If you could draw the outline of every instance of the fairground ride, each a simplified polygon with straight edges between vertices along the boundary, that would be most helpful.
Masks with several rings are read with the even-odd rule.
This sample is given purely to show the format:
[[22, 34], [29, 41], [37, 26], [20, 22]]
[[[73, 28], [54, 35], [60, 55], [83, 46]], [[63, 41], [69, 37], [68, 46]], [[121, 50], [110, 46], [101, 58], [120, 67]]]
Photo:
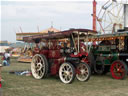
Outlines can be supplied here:
[[103, 34], [114, 33], [118, 31], [123, 29], [124, 27], [124, 22], [128, 22], [126, 21], [124, 21], [124, 13], [123, 15], [124, 11], [124, 4], [128, 4], [128, 1], [126, 0], [109, 0], [104, 4], [102, 5], [100, 10], [99, 11], [99, 12], [96, 17], [97, 23], [97, 32], [98, 30], [100, 34]]

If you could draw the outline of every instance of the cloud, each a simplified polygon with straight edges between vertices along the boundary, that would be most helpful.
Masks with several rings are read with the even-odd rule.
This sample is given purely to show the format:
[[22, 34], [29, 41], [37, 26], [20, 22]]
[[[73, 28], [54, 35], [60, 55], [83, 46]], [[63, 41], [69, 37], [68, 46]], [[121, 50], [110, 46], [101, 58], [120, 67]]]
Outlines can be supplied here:
[[[89, 4], [85, 2], [86, 3], [70, 2], [28, 2], [30, 3], [26, 2], [28, 4], [25, 4], [25, 2], [18, 2], [13, 4], [13, 3], [5, 5], [5, 4], [1, 6], [2, 12], [2, 19], [9, 19], [24, 18], [28, 18], [32, 16], [34, 19], [34, 17], [36, 18], [46, 16], [60, 16], [62, 14], [73, 14], [71, 13], [77, 14], [81, 14], [88, 13], [91, 11], [89, 10], [85, 10], [88, 8], [92, 8], [92, 5]], [[20, 5], [18, 4], [20, 3]]]
[[[64, 1], [53, 1], [55, 2], [49, 1], [45, 2], [47, 1], [40, 2], [42, 1], [35, 2], [31, 1], [31, 2], [13, 2], [2, 1], [1, 8], [2, 12], [1, 16], [2, 16], [1, 20], [2, 28], [2, 39], [4, 40], [15, 41], [15, 28], [18, 33], [17, 29], [18, 31], [19, 26], [21, 26], [24, 32], [32, 32], [37, 31], [37, 24], [40, 28], [40, 30], [46, 29], [51, 26], [51, 21], [55, 22], [54, 23], [54, 25], [58, 30], [61, 27], [62, 30], [72, 28], [90, 28], [91, 30], [92, 22], [92, 16], [91, 18], [92, 10], [92, 2], [90, 1], [73, 1], [68, 2]], [[8, 36], [7, 38], [7, 34], [10, 34], [9, 38]]]

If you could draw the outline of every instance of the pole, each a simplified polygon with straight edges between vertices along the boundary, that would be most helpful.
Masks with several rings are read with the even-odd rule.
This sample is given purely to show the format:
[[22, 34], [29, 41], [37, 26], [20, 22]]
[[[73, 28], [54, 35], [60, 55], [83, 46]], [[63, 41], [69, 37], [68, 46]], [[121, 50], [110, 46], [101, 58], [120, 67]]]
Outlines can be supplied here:
[[93, 31], [96, 31], [96, 6], [97, 2], [94, 0], [93, 3]]

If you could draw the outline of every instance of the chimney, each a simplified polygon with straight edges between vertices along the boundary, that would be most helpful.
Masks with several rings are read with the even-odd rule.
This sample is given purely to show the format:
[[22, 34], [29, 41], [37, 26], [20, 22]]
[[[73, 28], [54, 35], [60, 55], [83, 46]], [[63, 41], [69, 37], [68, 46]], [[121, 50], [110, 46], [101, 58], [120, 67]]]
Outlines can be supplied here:
[[124, 28], [127, 32], [128, 30], [128, 4], [124, 4]]

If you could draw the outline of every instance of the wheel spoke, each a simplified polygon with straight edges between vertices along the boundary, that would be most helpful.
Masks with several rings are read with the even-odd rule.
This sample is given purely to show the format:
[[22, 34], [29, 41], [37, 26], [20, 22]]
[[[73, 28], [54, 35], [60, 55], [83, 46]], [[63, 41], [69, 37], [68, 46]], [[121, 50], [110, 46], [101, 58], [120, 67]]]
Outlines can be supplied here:
[[71, 77], [69, 74], [67, 77], [68, 81], [72, 78]]
[[65, 72], [65, 69], [63, 67], [62, 72]]
[[119, 68], [119, 70], [123, 69], [123, 65], [120, 65]]
[[65, 72], [67, 69], [67, 67], [65, 65], [64, 68]]
[[42, 63], [42, 61], [43, 60], [39, 59], [39, 63]]
[[124, 73], [125, 71], [125, 69], [119, 69], [120, 74], [121, 73]]
[[116, 65], [116, 69], [118, 69], [118, 62]]
[[39, 75], [41, 76], [43, 74], [42, 70], [39, 70]]
[[71, 72], [71, 68], [68, 68], [67, 71]]

